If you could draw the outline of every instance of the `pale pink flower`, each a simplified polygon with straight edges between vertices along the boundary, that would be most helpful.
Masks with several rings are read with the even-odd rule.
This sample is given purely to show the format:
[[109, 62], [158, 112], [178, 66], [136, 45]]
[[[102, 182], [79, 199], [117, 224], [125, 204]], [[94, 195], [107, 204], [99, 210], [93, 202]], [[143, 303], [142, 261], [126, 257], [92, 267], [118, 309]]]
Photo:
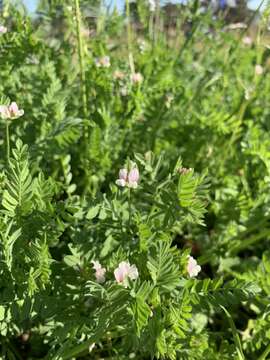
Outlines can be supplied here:
[[113, 78], [116, 80], [123, 80], [125, 76], [124, 72], [123, 72], [119, 70], [115, 70], [113, 74]]
[[188, 168], [182, 167], [183, 168], [179, 168], [178, 171], [181, 175], [184, 175], [191, 172], [192, 170], [192, 168]]
[[247, 27], [248, 26], [244, 23], [240, 22], [236, 23], [229, 24], [226, 28], [226, 29], [233, 30], [242, 29], [246, 29]]
[[124, 86], [120, 88], [120, 92], [121, 96], [123, 96], [124, 97], [128, 95], [128, 91], [127, 87]]
[[264, 71], [263, 67], [261, 65], [257, 64], [255, 67], [255, 74], [258, 75], [262, 75]]
[[136, 84], [140, 84], [143, 80], [143, 77], [141, 73], [135, 73], [131, 75], [131, 81]]
[[7, 28], [5, 26], [1, 25], [0, 26], [0, 34], [4, 34], [7, 33]]
[[116, 184], [119, 186], [124, 187], [127, 185], [128, 181], [128, 170], [124, 168], [122, 169], [120, 169], [119, 174], [119, 179], [116, 180]]
[[15, 119], [22, 116], [24, 114], [24, 110], [19, 110], [18, 105], [15, 103], [17, 102], [13, 102], [9, 105], [0, 105], [0, 114], [3, 119]]
[[187, 271], [190, 277], [196, 277], [201, 270], [201, 266], [198, 265], [196, 260], [191, 256], [189, 256], [188, 261], [187, 267]]
[[116, 181], [116, 184], [119, 186], [124, 187], [126, 186], [130, 188], [137, 188], [139, 179], [139, 171], [135, 163], [134, 165], [133, 163], [132, 167], [128, 173], [128, 170], [126, 168], [120, 169], [119, 173], [119, 177]]
[[248, 36], [246, 36], [242, 39], [242, 43], [247, 46], [253, 45], [252, 44], [252, 38]]
[[92, 261], [93, 267], [95, 270], [95, 276], [98, 283], [104, 283], [105, 281], [105, 277], [106, 269], [102, 267], [100, 263], [98, 262], [100, 261], [94, 261], [94, 260]]
[[133, 167], [130, 171], [128, 175], [128, 186], [131, 188], [137, 188], [139, 179], [139, 172], [137, 167]]
[[110, 63], [110, 57], [108, 56], [103, 56], [105, 57], [97, 58], [95, 59], [95, 63], [97, 67], [100, 67], [109, 68], [111, 64]]
[[138, 278], [138, 276], [139, 276], [137, 267], [133, 264], [134, 265], [130, 265], [130, 263], [125, 261], [122, 261], [115, 270], [114, 273], [115, 278], [117, 282], [117, 283], [122, 284], [126, 287], [127, 287], [127, 283], [126, 281], [129, 277], [129, 279], [134, 280]]

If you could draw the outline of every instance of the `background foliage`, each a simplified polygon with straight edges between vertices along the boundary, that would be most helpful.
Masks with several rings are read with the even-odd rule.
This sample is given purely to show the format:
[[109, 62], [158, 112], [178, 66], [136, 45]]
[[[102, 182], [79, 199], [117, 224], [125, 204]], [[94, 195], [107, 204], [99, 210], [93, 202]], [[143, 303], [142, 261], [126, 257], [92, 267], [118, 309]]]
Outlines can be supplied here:
[[[58, 0], [40, 3], [38, 16], [30, 19], [19, 7], [5, 6], [0, 22], [8, 28], [7, 34], [0, 34], [0, 95], [2, 105], [15, 100], [24, 110], [25, 115], [9, 124], [11, 152], [10, 159], [6, 159], [5, 120], [1, 120], [0, 156], [0, 230], [1, 240], [0, 339], [2, 359], [101, 359], [267, 359], [270, 352], [270, 261], [269, 257], [270, 223], [270, 186], [269, 91], [269, 56], [268, 11], [264, 12], [256, 26], [250, 22], [256, 14], [251, 14], [246, 27], [237, 30], [227, 27], [222, 11], [214, 14], [210, 7], [201, 8], [197, 2], [182, 7], [176, 22], [168, 23], [165, 10], [157, 8], [153, 13], [146, 2], [138, 1], [136, 9], [125, 7], [134, 15], [128, 18], [92, 4]], [[134, 160], [141, 172], [138, 189], [120, 189], [115, 184], [119, 169]], [[125, 287], [116, 283], [112, 272], [122, 260], [137, 265], [139, 277]], [[203, 269], [197, 279], [190, 278], [186, 269], [189, 254], [196, 258]], [[105, 284], [96, 283], [92, 260], [99, 260], [107, 270]], [[96, 66], [103, 56], [110, 56], [110, 67]], [[133, 73], [142, 73], [143, 82], [132, 81]], [[122, 72], [120, 79], [114, 71]]]

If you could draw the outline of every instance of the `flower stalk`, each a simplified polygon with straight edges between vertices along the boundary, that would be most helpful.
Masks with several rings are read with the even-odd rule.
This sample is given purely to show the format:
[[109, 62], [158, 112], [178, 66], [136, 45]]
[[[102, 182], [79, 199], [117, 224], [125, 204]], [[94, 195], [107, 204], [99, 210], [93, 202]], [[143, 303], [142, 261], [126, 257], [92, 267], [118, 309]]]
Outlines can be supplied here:
[[133, 56], [132, 51], [132, 35], [130, 17], [130, 9], [129, 0], [126, 0], [126, 11], [127, 29], [127, 33], [128, 49], [128, 53], [130, 69], [132, 74], [134, 74], [135, 73], [135, 69]]
[[9, 123], [10, 122], [6, 121], [6, 159], [8, 164], [9, 164], [10, 154], [10, 145], [9, 130]]
[[80, 72], [81, 94], [82, 103], [83, 109], [83, 116], [86, 117], [87, 115], [87, 97], [86, 84], [84, 60], [83, 43], [82, 35], [81, 30], [81, 16], [79, 0], [74, 0], [75, 10], [76, 25], [77, 43], [77, 47], [79, 60]]

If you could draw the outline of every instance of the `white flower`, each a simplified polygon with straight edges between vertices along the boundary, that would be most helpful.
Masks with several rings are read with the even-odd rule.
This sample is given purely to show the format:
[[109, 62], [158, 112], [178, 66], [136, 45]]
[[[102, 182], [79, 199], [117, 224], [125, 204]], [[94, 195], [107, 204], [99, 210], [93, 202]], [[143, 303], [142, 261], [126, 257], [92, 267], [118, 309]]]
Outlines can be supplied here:
[[190, 277], [196, 277], [201, 270], [201, 266], [198, 265], [196, 260], [191, 256], [189, 256], [188, 261], [187, 267], [187, 271]]
[[92, 261], [93, 267], [95, 270], [95, 276], [98, 283], [104, 283], [105, 281], [105, 277], [106, 269], [102, 267], [100, 263], [99, 262], [99, 261], [92, 260], [94, 261]]
[[138, 276], [139, 276], [137, 267], [133, 264], [134, 265], [130, 265], [130, 263], [125, 261], [122, 261], [115, 270], [114, 273], [115, 278], [118, 284], [123, 284], [126, 288], [127, 286], [126, 280], [129, 279], [134, 280], [138, 278]]
[[5, 26], [1, 25], [0, 26], [0, 34], [4, 34], [7, 33], [7, 28]]
[[261, 65], [257, 64], [255, 67], [255, 74], [258, 75], [262, 75], [264, 71], [263, 67]]
[[24, 110], [19, 110], [18, 105], [17, 106], [16, 102], [13, 102], [9, 105], [0, 105], [0, 115], [2, 118], [3, 119], [15, 119], [22, 116], [24, 114]]
[[252, 45], [252, 41], [251, 37], [247, 36], [245, 36], [242, 40], [243, 44], [247, 46], [248, 46]]

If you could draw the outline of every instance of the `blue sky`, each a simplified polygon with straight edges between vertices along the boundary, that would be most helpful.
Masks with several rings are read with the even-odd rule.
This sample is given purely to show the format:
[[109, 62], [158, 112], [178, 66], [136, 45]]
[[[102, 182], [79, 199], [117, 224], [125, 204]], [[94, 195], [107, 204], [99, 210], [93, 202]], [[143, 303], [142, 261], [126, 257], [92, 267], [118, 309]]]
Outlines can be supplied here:
[[[26, 5], [28, 7], [29, 11], [34, 12], [35, 10], [36, 5], [38, 2], [38, 0], [23, 0], [23, 1]], [[260, 2], [260, 0], [250, 0], [249, 3], [250, 8], [256, 9], [258, 6]], [[125, 0], [116, 0], [116, 2], [119, 8], [122, 8], [124, 1]], [[169, 1], [172, 2], [178, 2], [176, 1]], [[265, 4], [266, 2], [268, 0], [265, 0]]]

